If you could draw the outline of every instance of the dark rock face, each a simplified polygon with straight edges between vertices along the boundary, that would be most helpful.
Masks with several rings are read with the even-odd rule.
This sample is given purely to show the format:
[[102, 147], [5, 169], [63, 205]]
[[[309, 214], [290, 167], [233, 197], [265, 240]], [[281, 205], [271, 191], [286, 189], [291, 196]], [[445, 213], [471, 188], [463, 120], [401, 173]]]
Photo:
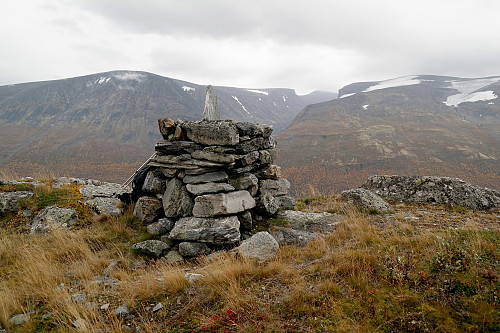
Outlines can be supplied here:
[[390, 176], [371, 176], [361, 187], [367, 189], [387, 200], [404, 202], [425, 203], [447, 204], [466, 207], [470, 209], [477, 210], [487, 209], [495, 207], [500, 207], [500, 192], [492, 189], [476, 187], [456, 178], [425, 176], [426, 177]]

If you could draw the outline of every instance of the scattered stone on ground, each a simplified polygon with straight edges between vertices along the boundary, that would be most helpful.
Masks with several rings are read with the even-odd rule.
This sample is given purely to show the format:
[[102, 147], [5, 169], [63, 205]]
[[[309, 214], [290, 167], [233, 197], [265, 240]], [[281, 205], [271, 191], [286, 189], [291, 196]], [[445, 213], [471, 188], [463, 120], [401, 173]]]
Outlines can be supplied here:
[[352, 190], [343, 191], [340, 196], [341, 200], [354, 205], [363, 210], [368, 211], [373, 210], [380, 213], [386, 213], [391, 211], [393, 208], [378, 195], [369, 190], [362, 188], [350, 189]]
[[56, 230], [66, 229], [74, 225], [78, 221], [78, 217], [75, 209], [71, 208], [62, 208], [55, 206], [49, 206], [36, 215], [33, 221], [31, 228], [31, 234], [38, 234], [50, 232]]

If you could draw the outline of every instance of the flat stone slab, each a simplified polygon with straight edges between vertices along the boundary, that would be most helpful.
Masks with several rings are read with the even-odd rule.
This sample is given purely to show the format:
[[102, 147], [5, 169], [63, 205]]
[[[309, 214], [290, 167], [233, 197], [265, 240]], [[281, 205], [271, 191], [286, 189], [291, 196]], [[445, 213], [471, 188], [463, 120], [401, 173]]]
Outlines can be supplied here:
[[210, 217], [222, 215], [235, 214], [254, 208], [256, 205], [255, 199], [251, 196], [249, 192], [244, 190], [227, 193], [208, 194], [196, 197], [192, 213], [196, 217]]
[[179, 125], [186, 131], [188, 139], [194, 142], [206, 145], [235, 145], [239, 143], [239, 133], [235, 123], [229, 120], [215, 120], [211, 121], [200, 121], [194, 122], [186, 121]]
[[188, 217], [179, 219], [176, 223], [174, 227], [170, 232], [169, 237], [172, 239], [182, 241], [190, 241], [217, 244], [232, 244], [237, 243], [240, 239], [240, 224], [238, 218], [235, 216], [228, 216], [230, 217], [214, 218], [208, 218]]
[[321, 213], [309, 213], [297, 211], [287, 210], [279, 213], [278, 214], [277, 218], [286, 221], [291, 228], [295, 230], [317, 233], [328, 233], [334, 231], [337, 225], [341, 220], [343, 218], [338, 215], [325, 212]]
[[290, 188], [290, 182], [285, 179], [281, 178], [279, 179], [266, 179], [259, 181], [259, 189], [262, 194], [269, 194], [274, 196], [287, 195]]
[[216, 171], [218, 172], [213, 172], [197, 175], [187, 175], [183, 178], [183, 182], [187, 184], [195, 184], [213, 182], [217, 182], [226, 181], [228, 178], [228, 174], [223, 171]]
[[211, 183], [193, 184], [187, 184], [186, 187], [187, 191], [194, 195], [198, 196], [200, 195], [213, 193], [228, 192], [234, 191], [235, 189], [234, 187], [226, 183], [217, 183], [209, 182]]

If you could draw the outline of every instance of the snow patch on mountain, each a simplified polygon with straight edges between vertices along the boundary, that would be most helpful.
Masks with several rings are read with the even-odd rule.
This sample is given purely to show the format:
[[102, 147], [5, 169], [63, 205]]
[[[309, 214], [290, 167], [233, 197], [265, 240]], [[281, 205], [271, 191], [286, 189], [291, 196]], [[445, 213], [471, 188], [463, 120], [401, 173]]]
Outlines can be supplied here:
[[236, 96], [232, 96], [232, 98], [236, 100], [247, 114], [251, 114], [250, 113], [245, 107], [239, 100]]
[[447, 88], [457, 89], [459, 93], [454, 95], [448, 96], [447, 100], [444, 103], [448, 106], [457, 106], [462, 103], [469, 102], [489, 100], [497, 98], [497, 96], [491, 91], [478, 92], [477, 90], [481, 89], [489, 85], [500, 81], [500, 77], [493, 78], [489, 78], [471, 80], [457, 81], [451, 81], [449, 86]]
[[246, 90], [249, 92], [251, 92], [260, 94], [267, 95], [265, 96], [269, 95], [269, 93], [265, 91], [260, 90], [248, 89]]
[[404, 86], [420, 84], [422, 81], [418, 79], [417, 80], [418, 76], [406, 76], [398, 78], [382, 81], [380, 82], [375, 85], [371, 86], [363, 91], [364, 92], [368, 92], [376, 90], [384, 89], [389, 88], [401, 86]]
[[348, 93], [350, 94], [345, 94], [339, 97], [340, 99], [343, 98], [344, 98], [355, 95], [355, 93]]
[[191, 91], [195, 91], [197, 89], [187, 86], [182, 86], [183, 91], [187, 92]]
[[366, 109], [367, 111], [369, 104], [365, 104], [367, 105], [363, 105], [362, 107], [365, 111]]
[[93, 85], [100, 85], [104, 83], [108, 83], [107, 82], [112, 79], [108, 77], [100, 77], [93, 82], [89, 82], [85, 85], [88, 87], [91, 87]]

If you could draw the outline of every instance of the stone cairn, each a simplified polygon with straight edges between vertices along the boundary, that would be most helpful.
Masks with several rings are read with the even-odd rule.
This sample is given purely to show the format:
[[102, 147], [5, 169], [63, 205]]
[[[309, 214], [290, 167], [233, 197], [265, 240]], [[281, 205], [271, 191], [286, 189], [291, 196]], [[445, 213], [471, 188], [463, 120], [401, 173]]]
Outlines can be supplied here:
[[136, 203], [134, 215], [143, 221], [149, 233], [156, 236], [160, 240], [151, 240], [135, 244], [132, 248], [157, 257], [166, 256], [172, 259], [180, 254], [184, 258], [207, 254], [213, 251], [235, 247], [244, 239], [250, 237], [256, 224], [276, 214], [279, 208], [293, 209], [294, 201], [288, 194], [290, 183], [281, 177], [281, 168], [273, 163], [276, 156], [275, 141], [271, 136], [272, 130], [271, 126], [242, 122], [234, 122], [229, 120], [175, 121], [168, 118], [159, 119], [159, 127], [164, 140], [158, 141], [155, 147], [156, 155], [136, 175], [133, 182], [133, 199]]

